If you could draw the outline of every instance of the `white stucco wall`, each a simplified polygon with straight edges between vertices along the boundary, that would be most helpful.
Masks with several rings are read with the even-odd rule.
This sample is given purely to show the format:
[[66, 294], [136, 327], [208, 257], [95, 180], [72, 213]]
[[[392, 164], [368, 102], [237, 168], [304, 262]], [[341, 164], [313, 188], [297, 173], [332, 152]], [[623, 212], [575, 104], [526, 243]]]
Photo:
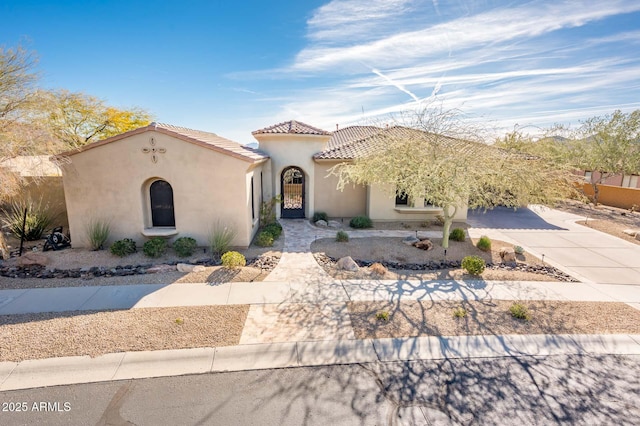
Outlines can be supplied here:
[[[172, 186], [177, 234], [172, 238], [187, 236], [195, 238], [200, 246], [208, 245], [209, 228], [218, 220], [235, 228], [238, 234], [233, 242], [235, 246], [247, 246], [256, 230], [255, 220], [251, 219], [251, 196], [249, 192], [251, 176], [257, 174], [255, 191], [259, 191], [259, 175], [262, 165], [255, 166], [249, 162], [156, 132], [149, 131], [115, 141], [72, 155], [63, 167], [64, 189], [73, 247], [86, 247], [86, 224], [93, 217], [111, 222], [111, 235], [108, 244], [118, 239], [131, 238], [142, 244], [146, 239], [141, 232], [151, 226], [150, 217], [148, 186], [155, 179], [165, 180]], [[158, 155], [158, 162], [153, 164], [150, 154], [143, 153], [141, 149], [151, 147], [149, 142], [151, 135], [156, 140], [156, 147], [166, 149], [166, 153]]]
[[[258, 140], [260, 149], [268, 153], [271, 159], [270, 163], [271, 173], [271, 196], [282, 194], [281, 181], [281, 174], [284, 169], [290, 166], [299, 167], [305, 174], [305, 217], [311, 217], [315, 210], [315, 166], [313, 155], [323, 150], [330, 137], [329, 135], [270, 134], [258, 134], [253, 136]], [[276, 204], [276, 215], [279, 219], [281, 213], [281, 205]]]
[[[367, 214], [372, 220], [385, 221], [420, 221], [434, 218], [437, 214], [441, 214], [441, 211], [431, 211], [427, 212], [421, 211], [419, 207], [414, 209], [404, 206], [400, 206], [396, 211], [395, 198], [393, 187], [386, 185], [373, 185], [368, 187], [367, 192]], [[457, 210], [454, 220], [459, 221], [464, 221], [467, 217], [467, 205], [461, 204]]]

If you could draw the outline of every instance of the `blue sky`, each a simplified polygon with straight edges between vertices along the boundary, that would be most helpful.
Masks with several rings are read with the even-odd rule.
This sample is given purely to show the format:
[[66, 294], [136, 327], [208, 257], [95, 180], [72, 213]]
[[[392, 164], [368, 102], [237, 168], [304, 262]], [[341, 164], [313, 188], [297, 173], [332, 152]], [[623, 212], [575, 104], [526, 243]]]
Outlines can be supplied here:
[[566, 124], [619, 109], [628, 111], [640, 108], [640, 2], [636, 0], [578, 1], [443, 1], [433, 0], [235, 1], [60, 1], [6, 0], [0, 3], [0, 45], [11, 47], [19, 44], [38, 53], [43, 86], [86, 92], [119, 107], [138, 106], [149, 110], [158, 121], [214, 132], [242, 143], [253, 142], [250, 131], [293, 118], [329, 130], [353, 124], [367, 123], [381, 115], [416, 108], [417, 102], [434, 99], [502, 130], [516, 125], [548, 126], [557, 122]]

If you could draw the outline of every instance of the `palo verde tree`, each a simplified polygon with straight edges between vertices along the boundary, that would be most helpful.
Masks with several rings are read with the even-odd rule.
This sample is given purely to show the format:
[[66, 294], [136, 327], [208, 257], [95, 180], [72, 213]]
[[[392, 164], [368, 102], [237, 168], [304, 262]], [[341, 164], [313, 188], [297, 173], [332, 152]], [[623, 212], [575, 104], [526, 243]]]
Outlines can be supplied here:
[[389, 189], [390, 198], [399, 193], [405, 193], [416, 205], [424, 200], [443, 209], [444, 222], [442, 247], [448, 248], [450, 227], [459, 207], [467, 205], [471, 208], [492, 208], [499, 205], [519, 207], [529, 204], [551, 204], [560, 199], [564, 199], [573, 189], [571, 174], [555, 168], [544, 158], [496, 148], [477, 140], [477, 128], [465, 122], [457, 110], [444, 110], [439, 106], [428, 105], [416, 112], [402, 114], [404, 119], [410, 116], [411, 122], [403, 126], [397, 125], [383, 129], [366, 141], [370, 148], [366, 154], [333, 167], [331, 173], [338, 176], [338, 188], [342, 189], [347, 184], [379, 185]]
[[593, 202], [597, 206], [599, 194], [599, 185], [611, 176], [640, 174], [640, 109], [626, 114], [617, 109], [613, 114], [591, 118], [582, 123], [577, 136], [569, 145], [569, 159], [576, 168], [593, 172], [590, 182], [594, 192]]
[[64, 90], [41, 92], [41, 96], [46, 107], [42, 119], [44, 123], [50, 130], [54, 137], [63, 143], [66, 148], [77, 148], [92, 142], [112, 136], [147, 125], [152, 121], [149, 113], [139, 108], [119, 109], [108, 105], [101, 99], [81, 93], [75, 93]]

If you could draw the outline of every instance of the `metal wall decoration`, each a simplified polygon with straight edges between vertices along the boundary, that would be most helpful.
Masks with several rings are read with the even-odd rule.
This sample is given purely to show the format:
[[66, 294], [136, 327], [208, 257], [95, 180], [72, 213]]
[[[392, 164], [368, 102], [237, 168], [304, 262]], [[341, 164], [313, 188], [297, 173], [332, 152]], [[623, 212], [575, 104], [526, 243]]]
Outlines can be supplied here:
[[142, 148], [142, 152], [146, 154], [151, 153], [151, 158], [153, 163], [157, 163], [158, 159], [158, 155], [156, 154], [162, 154], [166, 153], [166, 149], [162, 148], [156, 147], [156, 143], [154, 138], [152, 136], [149, 141], [151, 146], [151, 148], [146, 147]]

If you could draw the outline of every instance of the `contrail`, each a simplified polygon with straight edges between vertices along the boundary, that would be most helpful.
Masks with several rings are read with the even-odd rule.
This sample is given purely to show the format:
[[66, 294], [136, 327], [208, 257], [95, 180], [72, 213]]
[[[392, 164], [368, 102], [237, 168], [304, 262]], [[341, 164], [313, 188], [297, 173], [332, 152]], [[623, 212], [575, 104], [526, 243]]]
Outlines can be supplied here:
[[420, 102], [420, 99], [414, 94], [408, 90], [402, 85], [395, 82], [390, 78], [385, 75], [378, 70], [374, 68], [373, 67], [372, 72], [381, 77], [387, 81], [392, 85], [401, 91], [407, 94], [413, 99], [417, 102]]

